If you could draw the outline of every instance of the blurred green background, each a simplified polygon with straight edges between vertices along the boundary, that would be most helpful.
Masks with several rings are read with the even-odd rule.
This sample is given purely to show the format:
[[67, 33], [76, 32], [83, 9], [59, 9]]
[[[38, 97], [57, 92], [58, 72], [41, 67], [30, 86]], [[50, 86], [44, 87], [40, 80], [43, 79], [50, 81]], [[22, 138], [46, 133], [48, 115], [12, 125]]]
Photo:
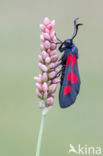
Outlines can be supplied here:
[[[68, 155], [67, 151], [70, 143], [76, 147], [78, 144], [91, 146], [91, 145], [103, 147], [103, 81], [103, 41], [102, 37], [103, 33], [103, 0], [63, 0], [65, 1], [55, 0], [50, 1], [48, 0], [8, 0], [0, 0], [0, 156], [33, 156], [35, 155], [37, 139], [40, 123], [41, 115], [41, 111], [38, 107], [39, 100], [36, 96], [35, 91], [35, 84], [33, 77], [39, 75], [38, 64], [38, 56], [40, 53], [40, 33], [39, 24], [42, 23], [45, 16], [56, 20], [56, 25], [55, 29], [60, 39], [63, 40], [71, 37], [73, 32], [73, 22], [74, 18], [78, 17], [81, 19], [78, 21], [85, 24], [80, 28], [77, 36], [74, 41], [79, 50], [79, 65], [81, 80], [82, 81], [80, 93], [75, 104], [69, 108], [65, 109], [61, 109], [58, 102], [59, 84], [55, 97], [55, 104], [51, 111], [47, 114], [43, 136], [41, 151], [41, 156], [66, 156]], [[57, 51], [59, 55], [61, 54]]]

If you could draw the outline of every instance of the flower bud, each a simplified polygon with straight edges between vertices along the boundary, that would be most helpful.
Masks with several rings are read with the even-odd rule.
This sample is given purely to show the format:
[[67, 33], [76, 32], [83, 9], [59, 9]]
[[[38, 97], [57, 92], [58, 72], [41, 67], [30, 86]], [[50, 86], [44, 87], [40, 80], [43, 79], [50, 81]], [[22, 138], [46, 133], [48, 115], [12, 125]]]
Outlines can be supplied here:
[[48, 96], [48, 92], [46, 92], [48, 91], [44, 92], [43, 98], [45, 99], [43, 100], [46, 100]]
[[54, 28], [55, 24], [55, 20], [52, 20], [51, 23], [53, 26]]
[[57, 45], [53, 43], [51, 45], [51, 50], [52, 50], [56, 49]]
[[44, 43], [44, 47], [47, 49], [49, 49], [51, 45], [49, 41], [45, 41]]
[[42, 24], [40, 24], [40, 27], [41, 31], [45, 31], [45, 26]]
[[53, 84], [49, 86], [49, 92], [54, 93], [56, 90], [56, 84]]
[[42, 76], [43, 81], [46, 82], [48, 80], [48, 76], [46, 72], [44, 72]]
[[46, 57], [45, 62], [46, 64], [47, 62], [47, 64], [51, 62], [51, 58], [50, 57]]
[[53, 55], [51, 58], [52, 61], [54, 62], [58, 60], [58, 56], [57, 55]]
[[53, 71], [48, 74], [49, 78], [50, 79], [54, 78], [56, 76], [56, 72], [54, 71]]
[[39, 60], [42, 64], [43, 62], [43, 60], [41, 55], [37, 56], [39, 57]]
[[41, 41], [44, 41], [44, 37], [43, 34], [41, 35], [40, 36]]
[[56, 42], [57, 39], [55, 35], [52, 40], [54, 41], [52, 42]]
[[51, 31], [50, 35], [51, 39], [53, 39], [55, 35], [55, 31]]
[[39, 78], [41, 82], [39, 83], [43, 83], [42, 75], [40, 74], [39, 73]]
[[52, 30], [54, 26], [53, 25], [52, 23], [51, 23], [47, 26], [49, 30]]
[[44, 50], [45, 50], [45, 48], [43, 44], [41, 44], [40, 47], [41, 51]]
[[49, 93], [48, 96], [49, 97], [53, 97], [54, 99], [54, 94], [53, 93]]
[[45, 59], [48, 55], [46, 51], [42, 51], [42, 58]]
[[48, 69], [51, 69], [55, 67], [55, 64], [54, 63], [50, 63], [48, 66]]
[[48, 86], [46, 82], [44, 82], [42, 86], [43, 91], [46, 92], [48, 90]]
[[39, 69], [42, 71], [47, 72], [48, 69], [47, 66], [40, 63], [39, 64]]
[[53, 97], [49, 97], [48, 99], [47, 97], [46, 104], [47, 108], [48, 106], [52, 106], [54, 103], [54, 98]]
[[43, 37], [46, 39], [50, 40], [50, 37], [48, 33], [43, 33]]
[[44, 22], [45, 25], [48, 25], [50, 22], [49, 18], [47, 17], [45, 17]]
[[56, 67], [61, 64], [59, 63], [61, 62], [56, 61], [55, 63], [54, 61], [55, 67]]
[[50, 54], [51, 53], [51, 49], [47, 49], [47, 52]]
[[42, 95], [38, 89], [37, 87], [36, 89], [36, 93], [38, 97], [42, 99]]
[[40, 83], [36, 83], [36, 87], [37, 87], [39, 91], [42, 91], [42, 85]]
[[56, 54], [56, 50], [52, 51], [51, 50], [50, 56], [52, 56]]
[[39, 83], [41, 83], [41, 78], [39, 77], [34, 77], [34, 80]]
[[56, 84], [61, 82], [60, 81], [58, 78], [56, 78], [52, 80], [52, 83]]
[[47, 29], [45, 29], [45, 33], [48, 33], [49, 35], [49, 30]]

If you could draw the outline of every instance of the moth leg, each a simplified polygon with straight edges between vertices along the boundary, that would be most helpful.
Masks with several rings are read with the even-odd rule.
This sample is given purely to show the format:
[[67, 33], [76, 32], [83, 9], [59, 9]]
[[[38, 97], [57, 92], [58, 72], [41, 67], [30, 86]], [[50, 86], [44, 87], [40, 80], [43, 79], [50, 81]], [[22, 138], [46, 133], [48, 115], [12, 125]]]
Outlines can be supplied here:
[[[64, 53], [58, 61], [59, 63], [54, 67], [49, 69], [55, 69], [61, 65], [64, 66], [64, 58], [65, 56]], [[63, 67], [62, 66], [62, 68], [63, 68]]]
[[58, 61], [60, 63], [54, 68], [56, 68], [61, 65], [65, 66], [63, 65], [64, 61], [64, 58], [65, 56], [64, 53]]
[[63, 66], [62, 64], [63, 62], [62, 60], [61, 63], [59, 65], [61, 64], [62, 65], [62, 67], [60, 71], [57, 73], [56, 77], [59, 77], [62, 73], [64, 70], [66, 66], [66, 65], [63, 64]]
[[54, 69], [60, 66], [61, 64], [62, 66], [62, 62], [59, 62], [58, 65], [57, 65], [54, 67], [49, 69]]
[[63, 61], [64, 57], [64, 53], [60, 58], [59, 61]]
[[61, 40], [60, 42], [53, 42], [48, 39], [44, 39], [50, 42], [50, 43], [57, 44], [55, 45], [61, 44]]
[[57, 73], [56, 77], [58, 77], [63, 74], [61, 73], [63, 72], [65, 67], [61, 67], [63, 68]]

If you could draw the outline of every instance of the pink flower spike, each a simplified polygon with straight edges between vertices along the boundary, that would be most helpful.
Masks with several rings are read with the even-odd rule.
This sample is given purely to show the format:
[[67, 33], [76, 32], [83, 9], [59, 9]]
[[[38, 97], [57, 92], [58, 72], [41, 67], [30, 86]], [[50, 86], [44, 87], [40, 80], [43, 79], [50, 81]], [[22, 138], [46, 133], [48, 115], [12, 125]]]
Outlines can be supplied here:
[[49, 92], [54, 93], [56, 90], [56, 84], [53, 84], [49, 86]]
[[46, 104], [47, 108], [48, 106], [52, 106], [54, 103], [54, 98], [53, 97], [49, 97], [48, 99], [47, 97]]
[[44, 92], [46, 92], [48, 90], [48, 86], [46, 82], [44, 82], [42, 86]]
[[39, 64], [39, 69], [44, 72], [47, 72], [48, 68], [47, 69], [46, 65], [44, 65], [40, 63]]
[[39, 57], [39, 63], [38, 65], [41, 72], [38, 77], [35, 77], [34, 79], [36, 82], [36, 92], [37, 96], [41, 99], [40, 104], [40, 108], [44, 109], [43, 110], [43, 112], [45, 115], [47, 111], [52, 108], [52, 107], [54, 103], [54, 93], [56, 90], [56, 85], [61, 81], [57, 79], [56, 76], [58, 72], [58, 68], [57, 70], [56, 68], [58, 64], [58, 56], [56, 55], [56, 51], [57, 45], [55, 44], [57, 39], [56, 38], [54, 27], [55, 25], [55, 21], [50, 21], [49, 18], [46, 17], [44, 20], [43, 24], [40, 24], [40, 28], [42, 32], [40, 36], [41, 42], [41, 54], [37, 57]]
[[48, 25], [50, 22], [50, 21], [48, 17], [45, 17], [44, 21], [44, 25]]

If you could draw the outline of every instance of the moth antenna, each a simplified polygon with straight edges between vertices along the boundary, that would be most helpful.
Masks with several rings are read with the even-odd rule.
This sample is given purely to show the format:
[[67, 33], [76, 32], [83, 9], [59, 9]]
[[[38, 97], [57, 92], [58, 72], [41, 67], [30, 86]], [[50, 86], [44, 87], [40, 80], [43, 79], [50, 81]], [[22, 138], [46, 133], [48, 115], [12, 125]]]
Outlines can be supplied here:
[[77, 24], [77, 20], [80, 18], [76, 18], [74, 21], [74, 32], [72, 37], [72, 41], [74, 39], [77, 34], [78, 30], [78, 27], [84, 24], [81, 23]]
[[63, 43], [57, 36], [56, 32], [55, 35], [58, 41], [61, 41], [59, 42]]

